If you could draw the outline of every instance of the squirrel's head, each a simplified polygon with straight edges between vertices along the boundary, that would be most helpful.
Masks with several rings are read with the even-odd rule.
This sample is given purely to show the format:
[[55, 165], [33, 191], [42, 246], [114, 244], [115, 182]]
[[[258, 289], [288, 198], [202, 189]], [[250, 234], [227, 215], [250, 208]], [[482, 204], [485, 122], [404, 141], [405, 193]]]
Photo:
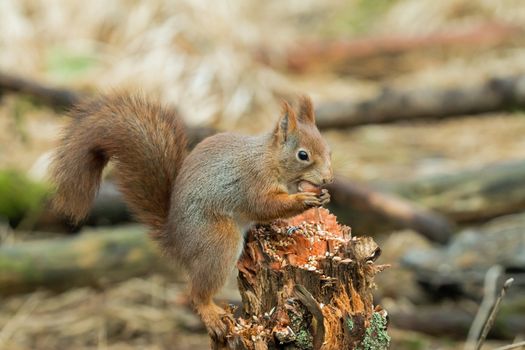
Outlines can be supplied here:
[[280, 176], [285, 182], [290, 192], [297, 192], [299, 184], [307, 180], [309, 187], [313, 185], [318, 189], [322, 186], [333, 181], [333, 173], [331, 165], [331, 152], [328, 145], [321, 135], [315, 123], [315, 118], [311, 99], [303, 95], [299, 100], [298, 109], [294, 110], [287, 102], [283, 102], [281, 117], [273, 133], [273, 143], [278, 159], [279, 164]]

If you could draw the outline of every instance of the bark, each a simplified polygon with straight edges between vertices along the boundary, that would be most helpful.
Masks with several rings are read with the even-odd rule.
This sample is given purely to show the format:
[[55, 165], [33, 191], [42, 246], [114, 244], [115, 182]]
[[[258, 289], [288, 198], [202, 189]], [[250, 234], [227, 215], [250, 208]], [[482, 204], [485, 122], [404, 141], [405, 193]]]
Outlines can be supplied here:
[[480, 83], [475, 84], [461, 83], [453, 87], [439, 86], [423, 86], [415, 88], [397, 89], [386, 87], [376, 96], [368, 99], [360, 100], [350, 100], [323, 103], [318, 105], [316, 109], [316, 118], [318, 127], [322, 129], [348, 127], [354, 127], [369, 124], [389, 123], [401, 121], [426, 120], [431, 120], [464, 115], [478, 114], [525, 107], [525, 75], [516, 75], [514, 76], [492, 77]]
[[216, 348], [231, 349], [359, 349], [386, 349], [390, 340], [386, 332], [386, 311], [373, 304], [372, 291], [374, 287], [374, 275], [387, 267], [373, 263], [381, 252], [376, 243], [369, 237], [352, 237], [349, 228], [338, 224], [334, 216], [324, 209], [312, 209], [288, 221], [281, 221], [252, 229], [248, 234], [244, 252], [238, 263], [239, 273], [238, 280], [243, 306], [243, 316], [230, 323], [228, 343], [223, 345], [215, 344]]
[[134, 277], [159, 272], [168, 272], [167, 263], [160, 258], [156, 248], [149, 239], [144, 229], [138, 226], [82, 234], [74, 238], [64, 238], [40, 240], [0, 245], [0, 295], [30, 292], [43, 287], [58, 291], [81, 286], [102, 286], [108, 283], [121, 281]]

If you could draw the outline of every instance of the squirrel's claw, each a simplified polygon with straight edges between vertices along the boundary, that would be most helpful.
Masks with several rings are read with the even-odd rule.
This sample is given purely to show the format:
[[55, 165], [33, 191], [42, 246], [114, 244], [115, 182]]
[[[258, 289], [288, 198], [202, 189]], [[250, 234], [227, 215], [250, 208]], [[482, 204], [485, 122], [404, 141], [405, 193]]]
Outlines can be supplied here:
[[306, 208], [318, 207], [322, 205], [320, 198], [320, 196], [319, 196], [314, 193], [303, 193], [303, 203], [305, 204]]
[[319, 197], [319, 199], [321, 203], [323, 206], [329, 203], [331, 198], [331, 197], [327, 189], [323, 189]]
[[214, 304], [206, 308], [199, 310], [200, 315], [208, 333], [214, 342], [222, 344], [226, 342], [226, 336], [228, 332], [228, 328], [226, 320], [223, 318], [232, 317], [230, 314], [223, 309]]

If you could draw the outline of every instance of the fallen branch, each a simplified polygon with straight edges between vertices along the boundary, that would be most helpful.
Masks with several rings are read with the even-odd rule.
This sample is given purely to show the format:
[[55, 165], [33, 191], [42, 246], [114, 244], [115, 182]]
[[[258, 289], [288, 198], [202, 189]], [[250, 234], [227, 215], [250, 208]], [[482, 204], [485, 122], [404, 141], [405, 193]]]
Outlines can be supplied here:
[[[465, 339], [474, 318], [473, 314], [464, 310], [458, 305], [450, 304], [452, 305], [418, 305], [409, 310], [389, 310], [389, 319], [392, 326], [401, 329], [409, 330], [439, 337], [443, 336], [456, 339]], [[503, 339], [513, 339], [516, 335], [523, 333], [523, 324], [525, 324], [525, 316], [522, 311], [523, 302], [523, 298], [520, 300], [505, 302], [505, 312], [501, 312], [496, 319], [496, 326], [490, 331], [489, 335], [494, 338]]]
[[403, 182], [378, 184], [378, 187], [388, 192], [394, 193], [400, 196], [444, 215], [454, 222], [460, 223], [477, 222], [508, 214], [519, 212], [525, 210], [525, 160], [515, 160], [449, 174], [431, 176]]
[[[485, 49], [503, 44], [519, 36], [522, 32], [522, 28], [502, 23], [486, 23], [475, 27], [457, 31], [451, 31], [411, 36], [388, 36], [357, 39], [321, 40], [302, 41], [287, 51], [284, 63], [289, 70], [298, 73], [303, 73], [314, 70], [359, 71], [359, 66], [366, 65], [367, 61], [386, 60], [413, 53], [426, 54], [437, 51], [441, 52], [445, 49]], [[274, 66], [280, 64], [271, 60], [272, 53], [262, 50], [257, 57], [260, 61]]]
[[508, 289], [512, 284], [514, 280], [510, 278], [505, 281], [505, 282], [499, 294], [495, 300], [492, 306], [489, 314], [486, 320], [478, 341], [475, 348], [476, 350], [480, 350], [496, 318], [496, 316], [500, 308], [501, 303]]
[[148, 238], [144, 229], [140, 227], [127, 227], [116, 230], [104, 230], [82, 234], [74, 238], [63, 238], [31, 241], [0, 246], [0, 295], [7, 295], [17, 293], [30, 292], [43, 287], [58, 291], [80, 286], [98, 286], [156, 272], [168, 272], [168, 264], [161, 259], [156, 249]]
[[358, 184], [338, 177], [334, 183], [329, 187], [332, 198], [331, 208], [336, 212], [343, 222], [351, 223], [354, 228], [362, 231], [378, 230], [380, 231], [409, 228], [422, 234], [433, 241], [445, 243], [453, 232], [453, 224], [441, 215], [423, 208], [414, 203], [392, 194], [384, 193], [372, 189], [363, 184]]
[[[332, 208], [337, 211], [345, 222], [352, 222], [359, 230], [366, 231], [374, 230], [383, 231], [390, 229], [411, 228], [421, 233], [434, 241], [445, 242], [452, 233], [452, 225], [445, 219], [439, 215], [420, 208], [414, 204], [400, 198], [373, 190], [364, 185], [351, 183], [339, 177], [331, 188], [334, 204]], [[68, 218], [55, 214], [45, 202], [46, 195], [49, 190], [41, 184], [31, 181], [18, 172], [8, 171], [0, 172], [0, 217], [4, 216], [11, 222], [12, 226], [22, 230], [39, 230], [59, 232], [69, 232], [77, 228], [70, 226]], [[116, 224], [132, 220], [130, 213], [114, 183], [104, 180], [93, 204], [89, 215], [84, 224], [97, 226], [101, 225]]]
[[477, 342], [485, 328], [498, 296], [497, 286], [504, 271], [500, 265], [494, 265], [487, 271], [484, 283], [484, 295], [478, 311], [470, 328], [467, 339], [463, 350], [478, 349]]
[[493, 350], [509, 350], [514, 349], [521, 348], [525, 346], [525, 341], [522, 341], [520, 342], [496, 348]]
[[[367, 124], [388, 123], [406, 120], [420, 120], [437, 119], [462, 115], [484, 113], [525, 106], [525, 76], [521, 75], [516, 76], [494, 77], [476, 85], [467, 84], [451, 88], [436, 86], [419, 87], [415, 89], [397, 90], [386, 87], [375, 97], [363, 100], [331, 102], [325, 102], [317, 104], [316, 113], [317, 126], [321, 129], [326, 129], [338, 127], [354, 127]], [[82, 98], [90, 97], [70, 89], [49, 87], [44, 84], [21, 78], [0, 73], [0, 93], [21, 93], [38, 99], [51, 107], [68, 109]], [[204, 138], [218, 131], [212, 128], [202, 127], [194, 127], [188, 129], [190, 144], [194, 145]]]
[[67, 109], [80, 101], [83, 95], [80, 93], [69, 89], [52, 87], [37, 82], [12, 75], [5, 74], [0, 72], [0, 94], [5, 93], [18, 93], [31, 96], [38, 99], [44, 103], [55, 108]]
[[[52, 108], [59, 109], [63, 109], [67, 110], [84, 99], [90, 97], [90, 95], [66, 88], [59, 88], [46, 85], [42, 83], [16, 76], [3, 73], [0, 72], [0, 95], [3, 93], [14, 93], [26, 95], [36, 99]], [[187, 129], [188, 135], [188, 139], [191, 146], [195, 145], [203, 139], [217, 132], [215, 129], [207, 127], [193, 127]]]
[[421, 86], [416, 88], [402, 89], [393, 89], [386, 87], [376, 96], [366, 100], [352, 100], [322, 103], [317, 105], [316, 112], [318, 126], [322, 129], [348, 127], [354, 127], [367, 124], [389, 123], [403, 121], [438, 119], [463, 115], [478, 114], [505, 110], [518, 107], [525, 108], [525, 76], [521, 75], [516, 76], [492, 77], [481, 83], [477, 84], [460, 83], [454, 87], [432, 86]]

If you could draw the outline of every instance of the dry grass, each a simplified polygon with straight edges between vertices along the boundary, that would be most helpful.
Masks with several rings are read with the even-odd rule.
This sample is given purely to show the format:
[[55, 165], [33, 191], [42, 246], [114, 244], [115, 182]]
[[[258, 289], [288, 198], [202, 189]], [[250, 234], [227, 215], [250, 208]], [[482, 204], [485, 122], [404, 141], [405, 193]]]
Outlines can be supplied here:
[[277, 47], [290, 42], [294, 25], [286, 20], [297, 13], [316, 10], [307, 8], [309, 1], [276, 11], [277, 1], [264, 2], [235, 0], [216, 2], [201, 0], [184, 0], [180, 1], [156, 0], [145, 2], [121, 0], [108, 2], [104, 0], [84, 1], [52, 0], [44, 3], [28, 0], [7, 0], [0, 2], [0, 67], [26, 75], [103, 90], [113, 87], [131, 87], [144, 90], [178, 106], [186, 117], [189, 124], [213, 124], [230, 127], [241, 117], [251, 117], [260, 112], [275, 111], [275, 96], [291, 89], [282, 75], [253, 61], [253, 54], [262, 44]]
[[0, 349], [20, 350], [25, 349], [137, 349], [207, 349], [208, 340], [198, 319], [184, 303], [184, 296], [180, 285], [168, 282], [159, 276], [146, 279], [134, 279], [102, 291], [85, 288], [75, 289], [59, 295], [53, 295], [42, 292], [36, 292], [30, 295], [7, 298], [0, 306]]

